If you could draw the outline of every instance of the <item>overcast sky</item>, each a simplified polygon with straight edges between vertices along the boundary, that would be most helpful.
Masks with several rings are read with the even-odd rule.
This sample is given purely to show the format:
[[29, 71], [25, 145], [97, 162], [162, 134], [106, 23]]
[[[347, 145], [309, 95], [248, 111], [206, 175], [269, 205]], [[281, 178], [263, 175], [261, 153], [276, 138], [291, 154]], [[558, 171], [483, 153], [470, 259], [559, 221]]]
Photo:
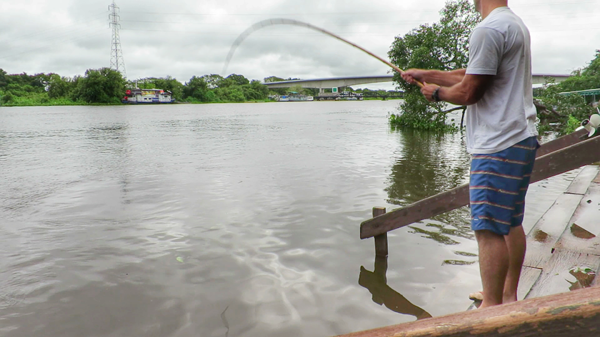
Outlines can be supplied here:
[[[128, 79], [171, 76], [184, 83], [195, 75], [220, 74], [229, 49], [238, 35], [251, 25], [261, 20], [272, 18], [289, 18], [307, 22], [331, 31], [385, 58], [395, 36], [402, 36], [418, 25], [437, 21], [445, 0], [345, 0], [259, 0], [210, 0], [206, 1], [188, 0], [118, 0], [121, 23], [120, 38]], [[57, 73], [63, 76], [83, 75], [86, 70], [110, 66], [111, 38], [107, 9], [113, 0], [0, 0], [0, 67], [9, 73]], [[230, 63], [227, 72], [241, 74], [248, 78], [261, 80], [271, 75], [306, 79], [341, 76], [381, 75], [388, 73], [388, 67], [360, 51], [329, 37], [305, 28], [290, 26], [273, 26], [259, 30], [250, 36], [239, 46]], [[600, 0], [510, 0], [509, 5], [528, 25], [532, 36], [533, 72], [539, 74], [565, 74], [587, 65], [600, 47]]]

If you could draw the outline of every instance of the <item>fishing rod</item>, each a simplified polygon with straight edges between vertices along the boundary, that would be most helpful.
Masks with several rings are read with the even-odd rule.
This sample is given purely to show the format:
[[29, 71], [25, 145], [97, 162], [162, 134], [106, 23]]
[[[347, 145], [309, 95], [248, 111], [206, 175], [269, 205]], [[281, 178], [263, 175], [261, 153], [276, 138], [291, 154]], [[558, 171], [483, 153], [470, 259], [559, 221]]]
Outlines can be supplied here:
[[[303, 22], [291, 19], [277, 18], [273, 19], [267, 19], [254, 24], [239, 35], [234, 42], [227, 56], [222, 73], [224, 76], [225, 74], [229, 63], [237, 47], [252, 33], [262, 28], [275, 25], [293, 25], [307, 28], [326, 34], [352, 46], [366, 53], [382, 62], [390, 67], [400, 74], [404, 74], [403, 70], [384, 59], [361, 47], [337, 35], [319, 27]], [[416, 81], [419, 86], [423, 88], [423, 83]]]

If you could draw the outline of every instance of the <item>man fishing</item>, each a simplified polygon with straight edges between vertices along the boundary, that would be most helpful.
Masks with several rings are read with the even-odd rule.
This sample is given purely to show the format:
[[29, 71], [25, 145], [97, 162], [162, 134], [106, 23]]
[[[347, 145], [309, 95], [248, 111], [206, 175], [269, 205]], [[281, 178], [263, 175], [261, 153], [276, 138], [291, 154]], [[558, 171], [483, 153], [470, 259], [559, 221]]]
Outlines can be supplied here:
[[533, 101], [531, 75], [531, 56], [529, 31], [520, 18], [508, 7], [508, 0], [474, 0], [476, 9], [484, 19], [474, 29], [469, 41], [469, 62], [466, 69], [447, 71], [412, 69], [403, 72], [402, 77], [410, 83], [423, 82], [422, 93], [429, 101], [444, 101], [459, 105], [468, 105], [467, 116], [467, 151], [472, 154], [470, 185], [471, 226], [475, 233], [479, 248], [479, 260], [483, 289], [483, 299], [480, 308], [517, 301], [517, 288], [526, 250], [526, 238], [522, 226], [526, 194], [537, 150], [536, 111]]

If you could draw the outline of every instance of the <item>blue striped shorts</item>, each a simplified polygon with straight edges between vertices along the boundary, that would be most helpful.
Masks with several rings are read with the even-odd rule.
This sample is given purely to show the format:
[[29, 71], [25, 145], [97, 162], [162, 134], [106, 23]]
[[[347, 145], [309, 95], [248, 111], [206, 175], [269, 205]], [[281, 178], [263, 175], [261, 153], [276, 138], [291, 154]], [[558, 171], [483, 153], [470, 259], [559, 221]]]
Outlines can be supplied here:
[[536, 137], [530, 137], [505, 150], [490, 154], [473, 154], [471, 163], [470, 184], [471, 226], [473, 230], [489, 230], [500, 235], [507, 235], [511, 227], [522, 226], [525, 204], [525, 198], [529, 184], [531, 174], [535, 160], [536, 152], [539, 147]]

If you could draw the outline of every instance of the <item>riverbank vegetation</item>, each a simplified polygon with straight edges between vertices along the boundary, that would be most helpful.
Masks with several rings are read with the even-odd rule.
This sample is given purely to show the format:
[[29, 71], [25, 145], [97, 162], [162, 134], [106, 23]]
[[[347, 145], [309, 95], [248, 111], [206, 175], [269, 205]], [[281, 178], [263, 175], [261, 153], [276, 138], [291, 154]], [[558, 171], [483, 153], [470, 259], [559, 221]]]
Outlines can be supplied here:
[[[388, 54], [391, 61], [402, 69], [418, 68], [427, 69], [452, 70], [466, 67], [468, 60], [468, 41], [472, 30], [477, 23], [479, 17], [470, 0], [447, 1], [445, 6], [440, 12], [441, 20], [432, 24], [424, 24], [414, 29], [402, 37], [396, 37]], [[444, 103], [434, 102], [429, 102], [421, 95], [419, 86], [411, 85], [402, 80], [399, 74], [395, 73], [393, 78], [404, 93], [404, 101], [399, 105], [398, 113], [390, 115], [390, 124], [394, 127], [441, 131], [455, 131], [456, 127], [447, 123], [448, 110]]]
[[200, 76], [193, 76], [189, 81], [182, 83], [172, 77], [160, 78], [146, 78], [130, 81], [123, 78], [120, 72], [107, 68], [96, 69], [89, 69], [83, 76], [65, 77], [53, 73], [29, 75], [25, 73], [10, 75], [0, 68], [0, 105], [9, 106], [68, 105], [109, 104], [120, 104], [127, 88], [133, 88], [137, 87], [142, 89], [159, 88], [171, 92], [176, 101], [191, 103], [215, 103], [261, 101], [266, 101], [270, 93], [268, 88], [259, 81], [249, 80], [242, 75], [234, 74], [224, 77], [215, 74]]
[[[466, 68], [468, 61], [468, 42], [470, 34], [480, 19], [470, 0], [450, 0], [440, 12], [441, 17], [438, 23], [421, 25], [402, 37], [396, 37], [388, 54], [391, 61], [402, 69], [414, 68], [448, 70]], [[558, 84], [549, 80], [543, 87], [534, 90], [534, 102], [538, 111], [538, 128], [540, 132], [555, 132], [562, 134], [572, 132], [581, 122], [596, 111], [592, 106], [591, 96], [587, 98], [576, 94], [566, 95], [565, 92], [600, 88], [600, 50], [589, 65], [572, 73], [568, 79]], [[393, 128], [399, 127], [415, 129], [441, 131], [457, 131], [456, 123], [452, 124], [447, 123], [447, 114], [456, 109], [448, 109], [444, 103], [428, 102], [420, 92], [420, 88], [414, 85], [410, 85], [403, 81], [398, 73], [393, 78], [404, 93], [404, 101], [399, 105], [397, 113], [390, 115], [389, 122]]]
[[594, 96], [584, 96], [572, 92], [581, 90], [598, 89], [600, 86], [600, 50], [597, 50], [595, 57], [588, 65], [571, 73], [571, 76], [562, 82], [556, 83], [549, 78], [543, 88], [534, 90], [534, 101], [538, 110], [538, 117], [540, 121], [538, 128], [542, 132], [557, 132], [560, 134], [564, 134], [572, 132], [579, 126], [582, 121], [588, 118], [592, 114], [599, 112], [594, 106], [598, 102], [594, 102]]

